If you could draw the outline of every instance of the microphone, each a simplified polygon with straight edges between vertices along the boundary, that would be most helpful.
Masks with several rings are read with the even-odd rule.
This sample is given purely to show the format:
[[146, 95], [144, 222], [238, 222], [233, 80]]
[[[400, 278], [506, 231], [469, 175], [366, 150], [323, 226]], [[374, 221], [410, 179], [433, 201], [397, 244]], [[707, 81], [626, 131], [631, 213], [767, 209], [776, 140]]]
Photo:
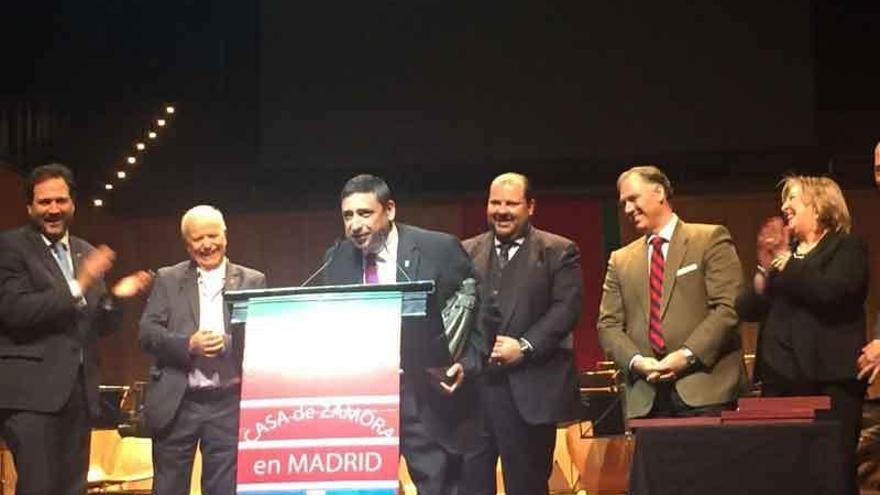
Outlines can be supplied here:
[[343, 237], [337, 237], [335, 241], [329, 250], [324, 263], [307, 278], [304, 282], [299, 285], [299, 287], [305, 287], [317, 277], [321, 273], [325, 270], [334, 259], [343, 241]]

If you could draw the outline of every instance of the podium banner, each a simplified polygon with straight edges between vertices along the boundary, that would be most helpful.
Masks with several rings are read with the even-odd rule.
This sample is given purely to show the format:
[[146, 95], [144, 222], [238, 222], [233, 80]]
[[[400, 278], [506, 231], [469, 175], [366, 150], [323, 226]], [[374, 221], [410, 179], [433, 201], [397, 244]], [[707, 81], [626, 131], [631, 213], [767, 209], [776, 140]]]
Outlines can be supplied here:
[[399, 454], [399, 354], [402, 293], [393, 291], [378, 292], [303, 294], [261, 298], [250, 301], [247, 310], [246, 337], [243, 359], [237, 474], [237, 493], [244, 495], [392, 495], [397, 493]]

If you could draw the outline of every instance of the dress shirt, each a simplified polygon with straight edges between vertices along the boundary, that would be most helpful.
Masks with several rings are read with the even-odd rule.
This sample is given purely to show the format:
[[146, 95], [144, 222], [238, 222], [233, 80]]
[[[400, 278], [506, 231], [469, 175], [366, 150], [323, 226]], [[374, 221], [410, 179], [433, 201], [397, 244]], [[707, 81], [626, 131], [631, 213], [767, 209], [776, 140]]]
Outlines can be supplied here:
[[[197, 268], [198, 278], [199, 306], [199, 329], [219, 334], [225, 335], [225, 327], [223, 303], [223, 295], [227, 266], [227, 260], [225, 259], [218, 267], [208, 270]], [[215, 371], [211, 372], [211, 376], [207, 376], [200, 368], [194, 367], [188, 377], [189, 388], [212, 388], [222, 386], [219, 373]]]
[[663, 228], [658, 233], [647, 236], [646, 240], [648, 247], [648, 269], [650, 272], [650, 263], [653, 252], [653, 246], [651, 242], [655, 237], [659, 237], [665, 240], [661, 247], [664, 260], [666, 260], [668, 256], [668, 252], [669, 248], [676, 225], [677, 227], [678, 217], [674, 213], [671, 218]]
[[[524, 241], [524, 237], [520, 237], [508, 242], [510, 246], [508, 252], [508, 262], [513, 259], [513, 258], [518, 251]], [[494, 243], [496, 256], [500, 258], [501, 254], [500, 249], [503, 243], [495, 236]]]
[[[74, 278], [71, 280], [67, 280], [68, 286], [71, 294], [76, 301], [78, 306], [84, 306], [87, 304], [81, 287], [79, 283], [76, 279], [76, 269], [73, 260], [69, 240], [69, 233], [65, 232], [64, 236], [56, 242], [63, 245], [67, 260], [66, 261], [71, 269], [72, 274]], [[62, 272], [65, 273], [62, 261], [58, 257], [53, 248], [53, 242], [49, 240], [46, 236], [41, 234], [42, 239], [52, 254]]]
[[[651, 257], [653, 253], [653, 246], [651, 242], [655, 237], [659, 237], [665, 240], [661, 247], [664, 260], [668, 259], [668, 252], [672, 237], [678, 222], [677, 214], [673, 214], [671, 218], [666, 224], [658, 233], [647, 236], [646, 241], [648, 247], [647, 252], [649, 274], [651, 267]], [[681, 349], [689, 359], [693, 359], [693, 352], [688, 348], [683, 346]], [[641, 354], [637, 354], [629, 361], [629, 368], [632, 369], [633, 364], [636, 359], [644, 356]]]
[[[376, 253], [376, 258], [378, 281], [381, 284], [392, 284], [397, 282], [397, 259], [398, 235], [396, 227], [392, 223], [392, 227], [379, 250]], [[366, 267], [366, 253], [362, 253], [363, 258], [363, 262], [362, 266]], [[362, 279], [362, 283], [366, 283], [366, 279]]]

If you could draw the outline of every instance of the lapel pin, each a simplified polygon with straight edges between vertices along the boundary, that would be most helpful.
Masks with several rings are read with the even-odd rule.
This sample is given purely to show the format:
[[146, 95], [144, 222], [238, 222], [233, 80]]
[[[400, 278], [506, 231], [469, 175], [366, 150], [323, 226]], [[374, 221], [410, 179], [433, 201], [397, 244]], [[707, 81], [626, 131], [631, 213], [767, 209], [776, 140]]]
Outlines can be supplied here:
[[409, 268], [410, 264], [410, 260], [409, 259], [405, 259], [407, 260], [404, 260], [404, 266], [405, 268]]

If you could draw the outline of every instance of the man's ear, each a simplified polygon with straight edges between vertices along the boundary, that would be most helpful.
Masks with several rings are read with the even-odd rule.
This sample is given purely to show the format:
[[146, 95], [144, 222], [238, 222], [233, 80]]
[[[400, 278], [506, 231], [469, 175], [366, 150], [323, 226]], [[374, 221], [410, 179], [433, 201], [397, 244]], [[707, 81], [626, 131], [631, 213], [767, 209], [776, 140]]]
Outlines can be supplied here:
[[389, 199], [384, 206], [385, 211], [389, 221], [393, 222], [395, 220], [396, 212], [396, 206], [394, 200]]
[[665, 189], [659, 184], [654, 184], [655, 192], [660, 196], [659, 201], [661, 204], [666, 202], [667, 200]]

